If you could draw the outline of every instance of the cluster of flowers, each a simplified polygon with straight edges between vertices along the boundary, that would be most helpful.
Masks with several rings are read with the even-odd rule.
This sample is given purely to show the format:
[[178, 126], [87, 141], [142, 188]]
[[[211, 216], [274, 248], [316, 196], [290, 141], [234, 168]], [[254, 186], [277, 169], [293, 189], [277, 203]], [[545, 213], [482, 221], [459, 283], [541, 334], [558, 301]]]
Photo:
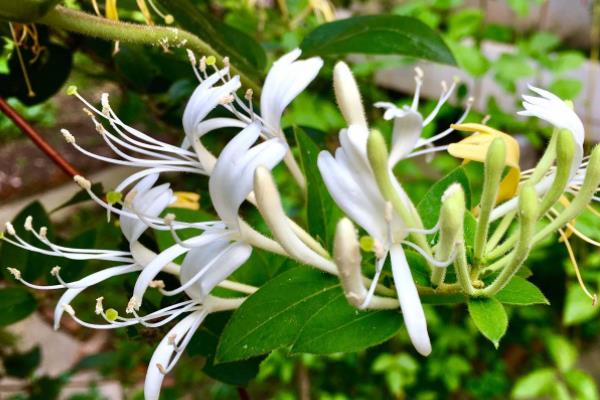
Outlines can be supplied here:
[[[300, 187], [305, 188], [304, 177], [292, 155], [279, 123], [284, 109], [315, 78], [324, 62], [318, 57], [299, 61], [300, 50], [295, 50], [276, 60], [267, 76], [260, 100], [260, 115], [254, 111], [252, 90], [239, 97], [240, 78], [229, 74], [228, 61], [220, 70], [212, 57], [198, 59], [188, 53], [199, 83], [183, 112], [184, 139], [180, 147], [164, 143], [122, 122], [112, 109], [105, 93], [98, 109], [71, 88], [69, 92], [80, 99], [100, 135], [115, 154], [114, 159], [98, 155], [80, 147], [72, 133], [62, 130], [65, 139], [83, 153], [110, 163], [139, 168], [103, 200], [91, 190], [91, 182], [78, 175], [75, 180], [95, 202], [120, 218], [120, 227], [129, 244], [129, 251], [69, 248], [49, 241], [45, 227], [35, 229], [29, 217], [24, 228], [35, 236], [37, 244], [23, 240], [12, 225], [7, 224], [3, 240], [33, 252], [76, 260], [101, 260], [113, 265], [71, 283], [62, 279], [59, 266], [50, 271], [59, 284], [51, 286], [39, 286], [23, 280], [18, 269], [8, 268], [17, 280], [34, 289], [66, 289], [55, 309], [55, 328], [65, 312], [81, 325], [96, 329], [110, 329], [139, 324], [148, 327], [160, 327], [181, 317], [156, 348], [148, 369], [144, 390], [147, 399], [158, 399], [163, 378], [173, 367], [207, 314], [235, 309], [258, 288], [226, 279], [248, 260], [254, 247], [280, 254], [340, 277], [348, 301], [359, 309], [401, 308], [411, 340], [418, 352], [426, 356], [432, 351], [420, 292], [438, 293], [461, 292], [473, 296], [490, 296], [506, 284], [522, 263], [531, 247], [546, 235], [567, 225], [594, 199], [600, 178], [600, 155], [596, 150], [590, 159], [583, 157], [583, 126], [566, 102], [545, 91], [533, 89], [540, 97], [525, 97], [523, 114], [539, 117], [558, 127], [548, 149], [537, 168], [521, 174], [518, 164], [518, 144], [509, 136], [480, 124], [463, 124], [472, 103], [470, 99], [458, 123], [429, 138], [421, 138], [422, 132], [452, 95], [456, 83], [442, 87], [442, 94], [432, 112], [424, 117], [419, 111], [419, 94], [423, 76], [417, 68], [415, 94], [411, 105], [399, 108], [390, 103], [375, 103], [384, 110], [384, 119], [394, 121], [390, 153], [380, 133], [369, 129], [358, 87], [348, 66], [341, 61], [334, 68], [334, 87], [337, 101], [348, 126], [339, 133], [340, 146], [333, 155], [323, 150], [317, 162], [328, 191], [347, 217], [339, 221], [332, 256], [321, 244], [286, 216], [270, 171], [283, 160]], [[467, 265], [462, 226], [465, 209], [464, 194], [459, 184], [451, 185], [443, 196], [439, 222], [433, 227], [424, 227], [414, 205], [391, 170], [400, 160], [442, 151], [467, 160], [485, 162], [486, 180], [478, 215], [473, 265]], [[219, 220], [204, 222], [178, 221], [173, 214], [161, 215], [177, 198], [168, 183], [156, 184], [160, 174], [170, 172], [207, 175], [210, 197]], [[123, 317], [115, 309], [104, 309], [102, 297], [97, 300], [96, 312], [105, 322], [92, 323], [79, 319], [71, 303], [84, 289], [122, 274], [137, 274], [137, 281]], [[416, 286], [404, 250], [407, 246], [421, 254], [431, 267], [432, 288]], [[166, 297], [185, 293], [189, 299], [142, 316], [140, 310], [147, 289], [156, 288]], [[353, 222], [359, 225], [370, 237], [370, 250], [376, 254], [376, 271], [372, 279], [362, 276], [360, 242]], [[237, 215], [244, 200], [256, 206], [272, 232], [272, 239], [258, 232]], [[170, 232], [175, 243], [157, 255], [138, 240], [148, 229]], [[224, 128], [240, 129], [216, 157], [202, 143], [203, 135]], [[459, 143], [437, 147], [435, 143], [456, 130], [476, 132]], [[395, 287], [393, 291], [377, 282], [389, 254]], [[156, 277], [161, 272], [177, 275], [182, 285], [171, 289]], [[217, 285], [240, 293], [239, 298], [220, 298], [210, 294]], [[481, 288], [480, 273], [502, 272], [492, 285]], [[459, 283], [444, 283], [445, 270], [454, 264]], [[231, 117], [210, 118], [209, 113], [219, 106], [229, 110]], [[544, 215], [552, 220], [534, 235], [531, 228]], [[521, 227], [517, 236], [506, 233], [517, 215]], [[178, 234], [183, 229], [197, 229], [197, 235], [183, 240]], [[488, 228], [492, 221], [503, 218], [489, 241]], [[425, 236], [439, 230], [439, 241], [434, 247]], [[505, 165], [512, 171], [501, 180]], [[554, 206], [562, 200], [563, 210]], [[175, 260], [184, 255], [181, 266]]]

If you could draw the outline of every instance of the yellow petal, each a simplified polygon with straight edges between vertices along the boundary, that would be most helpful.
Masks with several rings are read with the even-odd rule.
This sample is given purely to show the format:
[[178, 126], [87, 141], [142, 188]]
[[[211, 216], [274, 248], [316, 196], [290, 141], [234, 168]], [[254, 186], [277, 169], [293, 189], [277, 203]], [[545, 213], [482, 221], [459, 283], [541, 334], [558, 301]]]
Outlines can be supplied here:
[[145, 0], [136, 0], [137, 5], [143, 16], [145, 20], [148, 25], [154, 25], [151, 14], [148, 8]]
[[198, 210], [200, 207], [199, 203], [200, 195], [196, 193], [190, 192], [175, 192], [174, 194], [176, 197], [176, 201], [169, 206], [179, 208], [184, 208], [194, 210]]
[[105, 3], [105, 12], [106, 18], [117, 21], [119, 19], [118, 15], [117, 4], [117, 0], [106, 0]]
[[447, 151], [454, 157], [463, 159], [465, 163], [471, 161], [484, 162], [488, 148], [492, 141], [498, 137], [502, 139], [506, 146], [506, 157], [505, 164], [511, 168], [508, 173], [501, 182], [497, 198], [498, 203], [513, 197], [517, 192], [520, 179], [520, 169], [519, 165], [520, 149], [518, 142], [513, 137], [502, 132], [482, 124], [474, 123], [467, 123], [463, 124], [451, 125], [455, 129], [461, 131], [474, 132], [474, 134], [464, 139], [457, 143], [450, 144]]

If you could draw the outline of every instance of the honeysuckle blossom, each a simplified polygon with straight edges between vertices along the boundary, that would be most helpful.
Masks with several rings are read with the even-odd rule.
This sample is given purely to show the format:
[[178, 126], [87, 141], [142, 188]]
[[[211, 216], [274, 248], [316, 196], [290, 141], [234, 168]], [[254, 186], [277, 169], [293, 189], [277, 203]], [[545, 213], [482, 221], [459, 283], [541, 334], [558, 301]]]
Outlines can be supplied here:
[[[343, 63], [337, 63], [334, 73], [334, 86], [338, 103], [349, 126], [340, 132], [340, 146], [333, 156], [327, 151], [319, 153], [318, 164], [321, 174], [330, 193], [338, 205], [352, 220], [365, 229], [374, 240], [377, 259], [376, 275], [374, 281], [376, 283], [388, 253], [390, 254], [392, 270], [398, 298], [412, 343], [421, 354], [427, 355], [432, 351], [423, 308], [403, 249], [402, 244], [410, 246], [424, 255], [434, 265], [448, 265], [436, 261], [421, 248], [411, 242], [405, 240], [409, 233], [420, 230], [409, 226], [392, 208], [388, 201], [383, 197], [377, 184], [367, 156], [367, 142], [369, 133], [357, 85], [347, 65]], [[441, 107], [451, 95], [454, 85], [449, 90], [444, 90], [433, 112], [424, 119], [418, 112], [419, 90], [422, 82], [420, 70], [416, 78], [417, 88], [411, 107], [399, 108], [389, 103], [376, 103], [377, 107], [387, 108], [383, 118], [394, 119], [392, 147], [388, 161], [388, 172], [396, 193], [412, 216], [419, 218], [411, 202], [399, 183], [393, 176], [391, 168], [402, 159], [420, 154], [437, 151], [442, 148], [434, 148], [418, 152], [413, 151], [418, 148], [431, 145], [434, 141], [452, 132], [451, 128], [429, 139], [421, 139], [421, 133], [424, 126], [431, 122]], [[367, 306], [374, 293], [376, 285], [372, 284], [362, 306]]]
[[[228, 66], [220, 70], [214, 67], [215, 71], [211, 75], [207, 75], [207, 69], [214, 65], [214, 60], [204, 57], [197, 63], [193, 53], [188, 53], [193, 66], [199, 65], [194, 70], [200, 83], [188, 102], [184, 113], [183, 122], [186, 138], [181, 147], [186, 149], [192, 146], [204, 168], [210, 173], [216, 158], [199, 142], [202, 136], [217, 129], [229, 127], [242, 128], [254, 121], [261, 121], [261, 134], [267, 138], [279, 137], [285, 140], [280, 123], [281, 117], [284, 110], [298, 94], [304, 90], [316, 76], [323, 64], [322, 58], [314, 57], [304, 60], [298, 60], [301, 54], [301, 49], [295, 49], [274, 62], [265, 80], [260, 100], [260, 115], [254, 111], [252, 104], [253, 93], [249, 89], [244, 95], [245, 101], [239, 98], [236, 92], [240, 85], [239, 76], [230, 77]], [[304, 178], [290, 153], [285, 160], [296, 180], [303, 184]], [[206, 118], [210, 112], [219, 105], [225, 107], [233, 116]]]

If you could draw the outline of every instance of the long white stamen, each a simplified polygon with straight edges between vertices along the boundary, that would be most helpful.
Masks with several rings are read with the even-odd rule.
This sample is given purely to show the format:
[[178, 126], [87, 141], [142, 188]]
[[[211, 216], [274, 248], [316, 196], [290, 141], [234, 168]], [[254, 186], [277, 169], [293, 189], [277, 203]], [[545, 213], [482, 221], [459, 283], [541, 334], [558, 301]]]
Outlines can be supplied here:
[[417, 245], [411, 242], [407, 241], [402, 241], [401, 243], [408, 246], [417, 251], [420, 255], [424, 257], [429, 264], [438, 267], [447, 267], [452, 264], [456, 256], [456, 252], [454, 250], [448, 260], [444, 260], [440, 261], [435, 259], [421, 248]]
[[452, 84], [449, 89], [443, 88], [442, 94], [439, 99], [435, 107], [429, 115], [427, 116], [423, 122], [423, 126], [427, 126], [435, 117], [441, 108], [446, 102], [452, 94], [455, 88], [458, 81], [457, 79], [454, 79]]

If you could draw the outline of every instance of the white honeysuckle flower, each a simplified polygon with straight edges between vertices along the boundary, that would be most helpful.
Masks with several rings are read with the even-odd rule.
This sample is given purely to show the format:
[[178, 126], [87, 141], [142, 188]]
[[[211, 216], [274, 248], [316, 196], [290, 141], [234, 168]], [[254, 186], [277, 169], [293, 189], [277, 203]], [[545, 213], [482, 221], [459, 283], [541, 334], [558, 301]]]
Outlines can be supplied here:
[[[341, 209], [356, 223], [366, 230], [374, 240], [377, 260], [375, 277], [362, 306], [367, 307], [371, 299], [386, 258], [390, 254], [392, 270], [398, 298], [412, 343], [419, 353], [426, 356], [432, 351], [424, 311], [402, 245], [410, 246], [424, 256], [433, 267], [446, 267], [452, 260], [439, 262], [418, 246], [406, 240], [409, 232], [422, 233], [435, 231], [436, 227], [429, 231], [409, 228], [381, 194], [367, 156], [367, 142], [369, 133], [357, 85], [348, 68], [339, 62], [334, 71], [334, 85], [337, 101], [349, 126], [340, 132], [340, 146], [333, 157], [327, 150], [319, 153], [318, 166], [328, 191]], [[421, 139], [422, 128], [431, 122], [441, 107], [449, 98], [454, 88], [445, 89], [434, 110], [424, 119], [418, 112], [419, 91], [421, 84], [421, 74], [418, 69], [417, 88], [411, 107], [399, 108], [389, 103], [377, 103], [376, 106], [386, 108], [384, 119], [395, 119], [392, 146], [388, 163], [390, 179], [397, 195], [410, 213], [416, 214], [414, 206], [392, 172], [393, 166], [400, 160], [420, 154], [444, 150], [445, 146], [437, 147], [419, 152], [413, 152], [421, 146], [427, 146], [452, 132], [451, 128], [428, 139]], [[458, 122], [463, 121], [472, 103], [470, 99], [467, 109]]]
[[[539, 95], [539, 97], [526, 95], [522, 96], [524, 101], [522, 103], [524, 110], [518, 112], [517, 114], [524, 116], [532, 116], [545, 121], [557, 128], [567, 130], [571, 133], [575, 146], [575, 153], [573, 159], [569, 177], [569, 186], [576, 187], [582, 183], [587, 165], [583, 156], [584, 151], [583, 146], [585, 138], [584, 125], [573, 109], [572, 106], [551, 92], [529, 85], [529, 89]], [[516, 209], [519, 200], [515, 197], [494, 208], [490, 217], [492, 221], [501, 217], [511, 211]], [[540, 195], [544, 194], [548, 191], [552, 184], [556, 173], [553, 166], [548, 174], [535, 185], [536, 192]]]
[[[274, 62], [265, 80], [260, 101], [261, 106], [260, 115], [254, 111], [252, 103], [252, 91], [248, 90], [245, 95], [246, 102], [238, 97], [236, 93], [240, 86], [239, 77], [230, 77], [228, 67], [219, 70], [214, 67], [215, 71], [210, 76], [206, 72], [206, 60], [202, 58], [199, 69], [194, 69], [196, 75], [201, 83], [195, 91], [186, 106], [183, 119], [183, 124], [186, 137], [182, 144], [183, 149], [193, 147], [204, 169], [210, 173], [214, 165], [216, 158], [203, 145], [200, 141], [203, 135], [221, 128], [243, 128], [254, 121], [260, 121], [262, 125], [262, 135], [267, 138], [279, 137], [285, 140], [281, 128], [280, 120], [284, 110], [296, 96], [308, 86], [316, 76], [323, 64], [322, 58], [314, 57], [304, 60], [298, 60], [301, 54], [301, 49], [295, 49]], [[208, 113], [220, 105], [227, 109], [233, 116], [223, 117], [206, 118]], [[216, 86], [220, 81], [221, 85]]]
[[185, 267], [181, 272], [181, 287], [175, 290], [162, 292], [167, 295], [177, 294], [183, 290], [205, 296], [221, 281], [231, 274], [247, 260], [253, 248], [245, 243], [240, 231], [238, 212], [240, 206], [251, 192], [254, 172], [259, 165], [271, 169], [282, 160], [288, 149], [284, 141], [279, 138], [272, 138], [254, 146], [260, 135], [261, 127], [258, 122], [254, 122], [237, 134], [225, 147], [218, 158], [209, 181], [209, 191], [212, 202], [223, 223], [209, 228], [202, 234], [176, 243], [162, 252], [149, 263], [139, 275], [134, 288], [134, 292], [128, 307], [128, 312], [135, 312], [140, 306], [145, 292], [160, 271], [167, 265], [181, 255], [186, 254], [184, 263]]

